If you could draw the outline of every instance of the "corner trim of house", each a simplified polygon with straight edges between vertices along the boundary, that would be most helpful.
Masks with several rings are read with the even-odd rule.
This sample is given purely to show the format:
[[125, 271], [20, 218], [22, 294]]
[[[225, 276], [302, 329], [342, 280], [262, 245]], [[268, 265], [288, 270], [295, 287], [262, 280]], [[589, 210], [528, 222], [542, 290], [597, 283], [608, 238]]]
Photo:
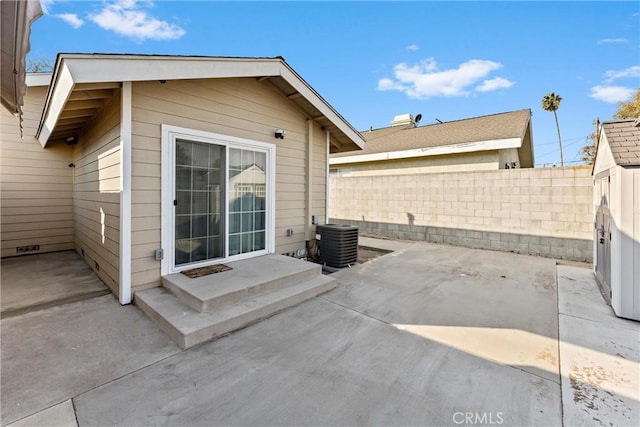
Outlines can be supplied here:
[[310, 118], [307, 122], [307, 144], [306, 181], [305, 222], [304, 228], [305, 240], [307, 241], [311, 240], [311, 236], [312, 220], [311, 220], [313, 205], [313, 156], [314, 134], [314, 122]]
[[121, 179], [120, 204], [120, 255], [119, 300], [122, 305], [130, 304], [132, 300], [131, 267], [131, 224], [132, 210], [131, 205], [132, 199], [131, 195], [132, 151], [132, 83], [128, 81], [122, 83], [121, 124], [121, 139], [120, 143], [121, 157], [120, 167]]
[[329, 214], [330, 192], [330, 167], [329, 163], [330, 155], [330, 139], [331, 135], [329, 130], [325, 130], [325, 137], [326, 139], [325, 144], [326, 148], [325, 161], [326, 166], [325, 175], [325, 223], [328, 224], [329, 222]]
[[164, 276], [171, 273], [171, 267], [172, 257], [167, 252], [172, 246], [172, 234], [171, 230], [172, 224], [170, 217], [172, 213], [166, 195], [172, 192], [172, 173], [170, 160], [173, 155], [172, 140], [170, 135], [176, 128], [166, 124], [161, 124], [161, 248], [165, 251], [165, 255], [161, 261], [161, 275]]

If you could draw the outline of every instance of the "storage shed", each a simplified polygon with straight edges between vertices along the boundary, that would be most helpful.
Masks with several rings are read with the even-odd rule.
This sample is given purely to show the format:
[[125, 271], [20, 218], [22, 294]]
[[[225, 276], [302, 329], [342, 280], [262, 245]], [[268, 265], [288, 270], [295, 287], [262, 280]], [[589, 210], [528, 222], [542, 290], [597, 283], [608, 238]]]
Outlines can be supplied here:
[[628, 319], [640, 320], [640, 119], [625, 120], [604, 122], [599, 132], [599, 142], [593, 169], [594, 185], [595, 224], [594, 229], [594, 272], [616, 315]]

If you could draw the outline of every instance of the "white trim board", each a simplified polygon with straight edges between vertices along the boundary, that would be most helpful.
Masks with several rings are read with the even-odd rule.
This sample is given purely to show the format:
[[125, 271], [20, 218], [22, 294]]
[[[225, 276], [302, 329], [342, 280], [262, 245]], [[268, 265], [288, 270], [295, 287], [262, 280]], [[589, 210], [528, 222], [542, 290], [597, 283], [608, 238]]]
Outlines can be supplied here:
[[[162, 124], [161, 129], [161, 232], [161, 244], [164, 252], [164, 256], [161, 262], [161, 275], [171, 274], [185, 269], [192, 268], [224, 262], [244, 259], [275, 252], [275, 203], [276, 188], [276, 148], [274, 144], [197, 130]], [[174, 170], [175, 164], [175, 141], [179, 138], [199, 142], [211, 143], [225, 146], [227, 155], [229, 148], [252, 149], [263, 151], [267, 154], [266, 195], [265, 250], [208, 260], [175, 268], [174, 239], [175, 232], [173, 219], [174, 213], [173, 199], [175, 194]], [[228, 239], [228, 221], [225, 221], [225, 239]], [[228, 206], [228, 189], [225, 189], [225, 206]], [[225, 240], [225, 254], [228, 249], [228, 240]], [[226, 180], [228, 184], [229, 179], [227, 166], [226, 171]]]
[[120, 242], [119, 267], [120, 272], [119, 283], [119, 300], [121, 304], [129, 304], [132, 300], [132, 291], [131, 276], [132, 272], [131, 237], [132, 202], [131, 186], [132, 180], [132, 86], [131, 82], [123, 82], [122, 91], [120, 133], [121, 131], [120, 148]]
[[355, 155], [330, 158], [329, 163], [332, 165], [389, 160], [441, 155], [475, 152], [515, 148], [520, 148], [522, 144], [522, 139], [518, 138], [508, 138], [506, 139], [492, 140], [437, 146], [397, 151]]

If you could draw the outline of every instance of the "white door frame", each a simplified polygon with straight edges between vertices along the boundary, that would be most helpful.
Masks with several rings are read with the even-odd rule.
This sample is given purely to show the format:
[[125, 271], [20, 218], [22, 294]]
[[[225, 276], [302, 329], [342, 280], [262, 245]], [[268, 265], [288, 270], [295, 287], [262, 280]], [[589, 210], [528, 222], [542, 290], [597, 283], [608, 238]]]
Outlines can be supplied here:
[[[244, 259], [275, 252], [275, 168], [276, 146], [273, 144], [226, 135], [162, 124], [161, 133], [161, 243], [164, 254], [161, 264], [161, 274], [166, 275], [186, 269], [204, 266], [229, 261]], [[175, 148], [177, 139], [215, 144], [225, 146], [227, 154], [229, 148], [252, 149], [266, 152], [267, 162], [266, 187], [265, 249], [263, 250], [194, 263], [179, 267], [175, 267], [175, 242], [174, 207], [173, 202], [175, 195]], [[225, 220], [225, 253], [228, 253], [228, 220]], [[225, 215], [228, 219], [228, 187], [225, 191]], [[227, 184], [229, 180], [227, 164], [225, 175]]]

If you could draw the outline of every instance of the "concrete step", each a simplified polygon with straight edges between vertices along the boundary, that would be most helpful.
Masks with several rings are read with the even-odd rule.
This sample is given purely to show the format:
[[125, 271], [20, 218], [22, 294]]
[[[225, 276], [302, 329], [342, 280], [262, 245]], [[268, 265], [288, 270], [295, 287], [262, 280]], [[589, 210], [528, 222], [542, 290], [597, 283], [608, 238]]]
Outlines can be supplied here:
[[336, 280], [328, 276], [318, 275], [317, 276], [282, 288], [259, 294], [249, 296], [241, 301], [219, 306], [213, 309], [202, 312], [197, 311], [180, 301], [175, 295], [163, 288], [155, 288], [135, 293], [135, 302], [152, 320], [180, 346], [185, 349], [245, 327], [271, 316], [276, 313], [311, 298], [334, 289], [337, 284]]
[[250, 259], [225, 263], [231, 270], [192, 279], [181, 273], [172, 274], [163, 277], [163, 285], [177, 296], [181, 301], [195, 310], [202, 312], [221, 305], [233, 303], [254, 295], [282, 288], [286, 286], [321, 274], [321, 266], [294, 258], [275, 254], [271, 254]]

